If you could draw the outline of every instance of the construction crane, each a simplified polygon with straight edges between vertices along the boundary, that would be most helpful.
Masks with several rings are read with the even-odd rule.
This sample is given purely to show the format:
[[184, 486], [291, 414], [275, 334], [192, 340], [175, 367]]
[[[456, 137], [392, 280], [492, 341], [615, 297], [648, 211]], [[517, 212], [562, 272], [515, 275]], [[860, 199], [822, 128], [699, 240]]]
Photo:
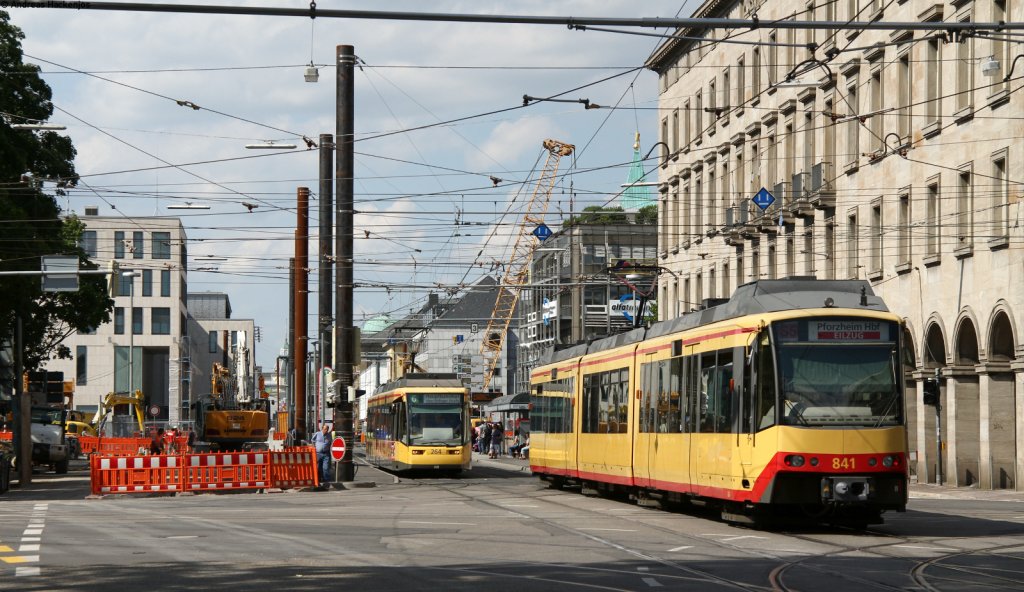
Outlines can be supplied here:
[[551, 191], [555, 181], [560, 159], [573, 153], [574, 145], [547, 138], [541, 145], [549, 152], [545, 164], [519, 225], [510, 259], [505, 266], [505, 274], [499, 285], [498, 296], [487, 326], [481, 348], [484, 364], [483, 389], [488, 388], [501, 353], [510, 322], [523, 287], [527, 281], [536, 243], [531, 239], [531, 235], [543, 222], [549, 204]]

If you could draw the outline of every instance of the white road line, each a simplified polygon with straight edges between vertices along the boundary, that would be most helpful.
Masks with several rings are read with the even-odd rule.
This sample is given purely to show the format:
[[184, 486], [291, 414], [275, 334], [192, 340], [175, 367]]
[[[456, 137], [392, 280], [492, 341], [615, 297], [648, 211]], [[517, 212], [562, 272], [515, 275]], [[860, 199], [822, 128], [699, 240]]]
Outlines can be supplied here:
[[640, 566], [638, 568], [637, 566], [637, 571], [644, 572], [648, 572], [650, 567]]
[[757, 536], [753, 535], [740, 535], [742, 536], [737, 536], [726, 538], [721, 539], [722, 542], [730, 542], [745, 539], [765, 539], [766, 537]]
[[908, 545], [892, 545], [894, 547], [923, 550], [938, 551], [943, 551], [947, 552], [952, 551], [960, 551], [960, 549], [937, 547], [918, 546]]
[[42, 529], [25, 529], [22, 536], [41, 535], [42, 533]]
[[508, 507], [513, 508], [511, 507], [531, 508], [535, 508], [539, 507], [535, 505], [515, 504], [502, 504], [502, 507]]
[[461, 525], [476, 526], [476, 523], [447, 522], [436, 522], [416, 521], [412, 521], [404, 520], [398, 522], [402, 523], [411, 524], [418, 524], [441, 525]]
[[40, 576], [40, 567], [17, 567], [15, 571], [15, 577], [28, 576]]
[[23, 544], [19, 546], [18, 553], [31, 552], [37, 552], [41, 549], [39, 544]]
[[601, 528], [579, 528], [576, 530], [587, 531], [600, 531], [621, 532], [636, 532], [636, 530], [628, 529]]
[[27, 542], [40, 542], [42, 538], [38, 537], [27, 537], [23, 536], [20, 541], [24, 543]]
[[641, 579], [650, 587], [660, 587], [663, 585], [655, 579], [650, 577], [646, 577]]
[[692, 548], [694, 547], [690, 545], [685, 545], [687, 546], [682, 546], [673, 548], [668, 550], [668, 552], [675, 552]]

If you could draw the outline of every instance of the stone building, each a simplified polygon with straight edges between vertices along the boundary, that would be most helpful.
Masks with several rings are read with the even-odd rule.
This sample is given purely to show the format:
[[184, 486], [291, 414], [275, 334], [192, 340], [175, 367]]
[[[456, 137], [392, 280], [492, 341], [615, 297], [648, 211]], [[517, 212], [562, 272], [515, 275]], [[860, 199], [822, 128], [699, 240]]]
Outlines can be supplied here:
[[[759, 26], [741, 30], [683, 29], [657, 49], [646, 64], [659, 74], [660, 139], [666, 144], [659, 174], [659, 262], [678, 276], [660, 284], [659, 316], [667, 319], [699, 305], [702, 298], [727, 297], [738, 285], [755, 279], [794, 276], [867, 279], [892, 310], [905, 319], [913, 370], [907, 374], [912, 476], [922, 483], [937, 480], [936, 409], [922, 405], [922, 380], [939, 372], [941, 383], [942, 472], [947, 482], [989, 488], [1024, 488], [1024, 233], [1021, 208], [1024, 123], [1023, 66], [1010, 73], [1021, 46], [1002, 34], [957, 35], [910, 30], [871, 30], [850, 26], [816, 30], [779, 28], [773, 21], [991, 22], [1024, 20], [1024, 4], [1003, 0], [937, 2], [933, 0], [859, 1], [706, 0], [693, 16], [758, 19]], [[751, 200], [764, 187], [775, 200], [763, 210]]]

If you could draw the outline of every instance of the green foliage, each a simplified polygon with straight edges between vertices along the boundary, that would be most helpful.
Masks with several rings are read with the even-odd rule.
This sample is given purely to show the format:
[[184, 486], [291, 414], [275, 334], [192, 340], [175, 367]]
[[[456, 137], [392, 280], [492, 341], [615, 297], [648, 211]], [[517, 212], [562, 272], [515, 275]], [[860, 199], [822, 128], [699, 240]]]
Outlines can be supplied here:
[[636, 218], [636, 224], [643, 225], [656, 225], [658, 218], [658, 207], [656, 203], [651, 205], [645, 206], [639, 209]]
[[[65, 187], [75, 186], [76, 175], [73, 162], [76, 152], [70, 139], [51, 131], [14, 130], [10, 123], [47, 121], [52, 114], [51, 89], [39, 76], [37, 66], [24, 64], [21, 43], [24, 36], [20, 29], [10, 24], [9, 14], [0, 10], [0, 101], [0, 157], [0, 271], [27, 271], [40, 269], [40, 257], [44, 255], [78, 255], [81, 269], [96, 269], [78, 245], [84, 225], [74, 216], [63, 219], [55, 196], [45, 193], [38, 179], [58, 179], [56, 195], [63, 195]], [[103, 275], [81, 276], [79, 292], [42, 293], [40, 276], [0, 276], [0, 338], [11, 338], [16, 316], [22, 318], [25, 368], [33, 369], [50, 357], [68, 357], [69, 351], [59, 343], [74, 331], [83, 331], [109, 321], [114, 302], [106, 294], [107, 281]]]
[[579, 216], [572, 216], [563, 223], [563, 228], [568, 228], [578, 224], [581, 225], [600, 225], [623, 224], [629, 224], [629, 218], [624, 212], [623, 208], [618, 206], [607, 208], [603, 208], [599, 206], [587, 206]]

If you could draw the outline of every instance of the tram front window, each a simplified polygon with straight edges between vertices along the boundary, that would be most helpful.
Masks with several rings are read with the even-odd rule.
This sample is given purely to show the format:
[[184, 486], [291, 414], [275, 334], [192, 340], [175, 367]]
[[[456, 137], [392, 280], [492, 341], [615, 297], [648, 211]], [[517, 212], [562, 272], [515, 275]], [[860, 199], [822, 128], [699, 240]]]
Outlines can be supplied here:
[[419, 395], [410, 395], [409, 416], [409, 445], [459, 445], [464, 443], [464, 421], [461, 394], [421, 394]]
[[[850, 426], [877, 427], [901, 425], [903, 408], [897, 376], [902, 376], [902, 371], [897, 372], [899, 358], [896, 344], [887, 340], [889, 335], [899, 335], [892, 323], [858, 320], [816, 320], [809, 321], [790, 321], [777, 328], [777, 354], [781, 404], [779, 422], [787, 425], [845, 427]], [[837, 327], [845, 330], [825, 332], [824, 328]], [[864, 325], [870, 325], [871, 331], [863, 330]]]

